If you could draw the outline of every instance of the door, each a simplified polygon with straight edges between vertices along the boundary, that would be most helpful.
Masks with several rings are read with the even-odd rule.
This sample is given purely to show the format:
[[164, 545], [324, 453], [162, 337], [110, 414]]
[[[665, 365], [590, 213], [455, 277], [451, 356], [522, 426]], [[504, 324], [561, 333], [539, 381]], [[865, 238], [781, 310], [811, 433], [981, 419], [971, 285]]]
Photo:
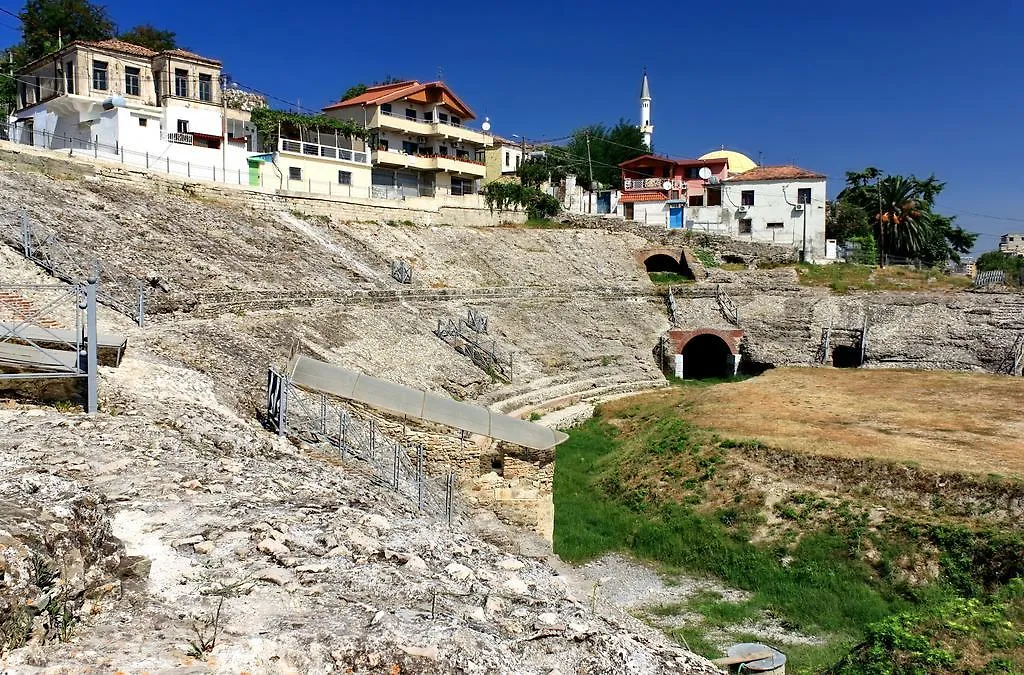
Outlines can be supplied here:
[[627, 220], [634, 220], [634, 203], [625, 203], [623, 206], [624, 214], [624, 218]]
[[599, 192], [597, 196], [597, 214], [606, 214], [610, 213], [611, 199], [611, 192], [606, 191], [602, 192]]
[[670, 207], [669, 214], [669, 229], [681, 229], [683, 226], [683, 211], [682, 207]]

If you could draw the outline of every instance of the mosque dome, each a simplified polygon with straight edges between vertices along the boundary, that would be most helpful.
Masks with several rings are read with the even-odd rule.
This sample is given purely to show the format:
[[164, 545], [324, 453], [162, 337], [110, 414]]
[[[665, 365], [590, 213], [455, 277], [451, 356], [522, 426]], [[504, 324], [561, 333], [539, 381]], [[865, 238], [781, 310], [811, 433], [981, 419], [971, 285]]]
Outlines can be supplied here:
[[722, 159], [728, 159], [728, 170], [730, 175], [736, 175], [751, 170], [757, 166], [755, 162], [745, 155], [740, 152], [723, 149], [707, 153], [700, 157], [699, 160]]

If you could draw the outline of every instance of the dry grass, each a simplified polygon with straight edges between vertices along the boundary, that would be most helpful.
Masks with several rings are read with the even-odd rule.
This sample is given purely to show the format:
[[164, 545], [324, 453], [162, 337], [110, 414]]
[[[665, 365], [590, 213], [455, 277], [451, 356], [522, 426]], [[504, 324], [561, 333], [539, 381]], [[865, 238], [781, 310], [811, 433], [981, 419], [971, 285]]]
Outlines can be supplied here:
[[915, 463], [924, 469], [1024, 476], [1024, 379], [984, 374], [901, 370], [844, 370], [824, 368], [780, 368], [742, 382], [673, 390], [686, 408], [686, 416], [697, 425], [715, 430], [722, 436], [737, 439], [751, 438], [790, 450], [847, 457], [865, 457]]

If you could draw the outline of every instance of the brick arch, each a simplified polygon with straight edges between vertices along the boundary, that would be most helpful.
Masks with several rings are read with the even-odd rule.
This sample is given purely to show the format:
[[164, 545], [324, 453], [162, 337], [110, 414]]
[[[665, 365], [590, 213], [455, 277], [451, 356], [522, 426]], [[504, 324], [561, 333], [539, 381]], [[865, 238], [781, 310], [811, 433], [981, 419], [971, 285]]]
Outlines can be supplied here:
[[675, 354], [681, 354], [689, 341], [700, 335], [714, 335], [722, 339], [729, 348], [731, 353], [735, 356], [739, 354], [739, 346], [745, 332], [741, 329], [725, 329], [703, 328], [685, 330], [676, 328], [669, 331], [669, 338]]

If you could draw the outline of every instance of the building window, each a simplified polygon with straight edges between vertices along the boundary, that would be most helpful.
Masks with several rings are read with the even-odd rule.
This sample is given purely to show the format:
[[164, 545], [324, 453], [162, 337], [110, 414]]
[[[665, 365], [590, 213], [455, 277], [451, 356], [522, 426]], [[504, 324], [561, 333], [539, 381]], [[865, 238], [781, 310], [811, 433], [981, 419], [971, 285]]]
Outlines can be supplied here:
[[752, 234], [752, 219], [739, 219], [739, 234]]
[[506, 167], [510, 166], [510, 152], [506, 151], [505, 154], [505, 165]]
[[451, 194], [457, 196], [473, 194], [473, 181], [471, 180], [454, 177], [451, 180]]
[[688, 198], [688, 205], [692, 207], [700, 207], [704, 206], [704, 195], [690, 195]]
[[517, 156], [515, 162], [515, 167], [517, 172], [520, 166], [521, 157], [519, 156]]
[[23, 81], [19, 81], [19, 94], [22, 106], [23, 107], [28, 107], [27, 94], [27, 84]]
[[74, 80], [75, 65], [75, 61], [68, 61], [65, 65], [66, 94], [75, 94], [75, 78]]
[[741, 204], [744, 206], [755, 206], [754, 190], [745, 190], [741, 192]]
[[296, 180], [298, 181], [302, 180], [302, 171], [301, 167], [289, 167], [289, 180]]
[[148, 121], [146, 118], [141, 118], [141, 116], [138, 120], [138, 123], [140, 127], [147, 127]]
[[784, 223], [780, 222], [768, 222], [767, 224], [766, 222], [766, 227], [770, 229], [780, 229], [784, 227]]
[[106, 62], [94, 60], [92, 65], [93, 69], [93, 89], [101, 91], [106, 91], [108, 88], [108, 81], [107, 77], [108, 69], [108, 65]]
[[188, 98], [188, 71], [183, 69], [175, 69], [174, 73], [175, 85], [175, 96], [183, 98]]
[[811, 204], [812, 194], [811, 188], [799, 188], [798, 191], [798, 204], [804, 204], [808, 205]]
[[449, 118], [447, 114], [442, 112], [438, 114], [438, 118], [440, 122], [445, 123], [447, 123]]
[[417, 113], [415, 109], [407, 108], [405, 112], [406, 119], [415, 121], [417, 118]]
[[188, 120], [179, 119], [177, 122], [177, 132], [183, 134], [189, 133], [189, 124]]
[[338, 183], [342, 185], [352, 185], [352, 173], [348, 171], [338, 171]]
[[210, 102], [213, 100], [212, 95], [212, 75], [208, 74], [200, 74], [198, 81], [198, 96], [201, 101]]
[[456, 126], [461, 126], [461, 120], [460, 118], [455, 116], [451, 116], [450, 121], [451, 125]]
[[721, 187], [709, 187], [707, 190], [707, 207], [722, 206], [722, 191]]
[[438, 155], [441, 156], [448, 156], [448, 147], [446, 146], [439, 146], [438, 149]]
[[140, 96], [140, 69], [135, 67], [125, 67], [125, 94], [132, 96]]
[[419, 150], [419, 154], [429, 156], [433, 155], [433, 148], [430, 146], [420, 146]]
[[35, 96], [35, 102], [38, 103], [42, 100], [41, 92], [41, 80], [39, 76], [35, 76], [34, 86]]
[[686, 167], [685, 172], [685, 179], [699, 179], [700, 177], [699, 173], [701, 167]]
[[392, 105], [389, 103], [383, 103], [385, 104], [381, 104], [380, 108], [383, 113], [390, 114], [392, 111]]
[[389, 141], [385, 139], [380, 139], [378, 142], [378, 149], [382, 151], [389, 151]]
[[425, 111], [423, 114], [423, 118], [425, 122], [433, 122], [433, 112], [431, 111]]
[[403, 153], [411, 155], [417, 154], [418, 146], [416, 143], [408, 141], [402, 141], [402, 149]]

